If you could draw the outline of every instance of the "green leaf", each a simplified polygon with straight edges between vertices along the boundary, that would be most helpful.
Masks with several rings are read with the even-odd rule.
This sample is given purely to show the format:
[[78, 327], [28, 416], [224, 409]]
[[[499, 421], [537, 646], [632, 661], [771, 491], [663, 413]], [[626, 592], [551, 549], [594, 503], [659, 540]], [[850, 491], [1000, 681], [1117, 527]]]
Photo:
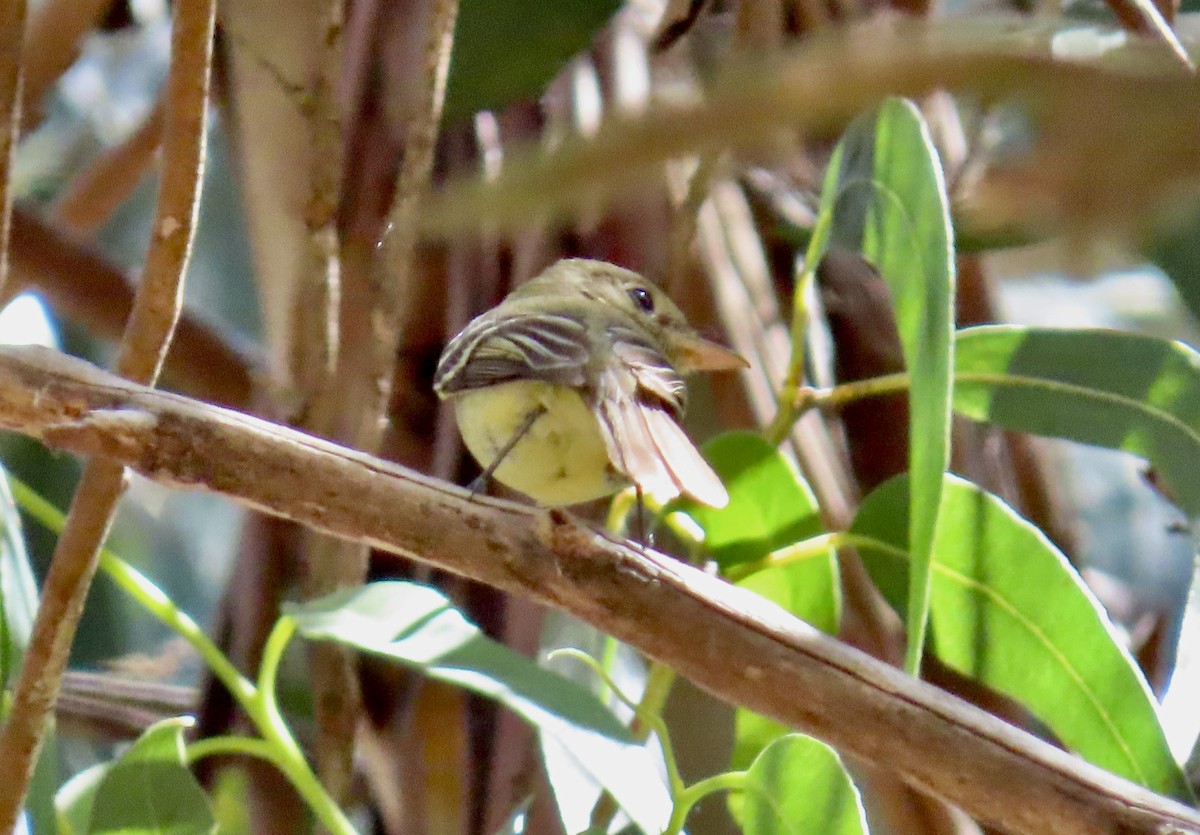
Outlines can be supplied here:
[[814, 497], [806, 482], [787, 458], [758, 434], [738, 431], [721, 434], [703, 446], [703, 454], [726, 485], [730, 498], [728, 505], [720, 510], [689, 502], [685, 511], [705, 530], [705, 550], [722, 569], [763, 559], [772, 552], [823, 532]]
[[93, 767], [77, 775], [65, 784], [56, 798], [60, 832], [119, 833], [170, 833], [176, 835], [214, 832], [215, 821], [206, 795], [186, 765], [183, 732], [195, 723], [189, 716], [160, 721], [144, 732], [122, 756], [112, 762]]
[[761, 753], [746, 772], [746, 787], [734, 815], [747, 835], [862, 835], [868, 831], [859, 795], [835, 751], [823, 743], [804, 735], [790, 734], [775, 741]]
[[112, 764], [107, 762], [94, 765], [74, 775], [64, 783], [55, 796], [56, 818], [56, 832], [60, 835], [80, 835], [88, 831], [94, 798], [97, 788]]
[[1144, 253], [1172, 282], [1181, 300], [1194, 319], [1200, 322], [1200, 281], [1196, 280], [1197, 270], [1200, 266], [1200, 213], [1193, 211], [1174, 225], [1158, 231], [1156, 237], [1144, 245]]
[[598, 31], [620, 7], [620, 0], [505, 0], [461, 0], [447, 86], [445, 117], [449, 121], [468, 117], [478, 110], [496, 108], [518, 99], [536, 96], [571, 58], [589, 46]]
[[838, 174], [831, 246], [859, 252], [884, 276], [892, 293], [906, 366], [911, 376], [910, 403], [909, 471], [916, 501], [912, 502], [909, 551], [913, 554], [908, 607], [906, 667], [912, 673], [918, 670], [927, 619], [930, 561], [936, 528], [942, 477], [949, 462], [951, 377], [953, 342], [955, 266], [948, 200], [940, 161], [920, 111], [907, 99], [887, 99], [875, 113], [856, 120], [847, 130], [830, 165]]
[[559, 719], [621, 741], [629, 741], [629, 731], [586, 687], [538, 666], [533, 661], [486, 637], [439, 592], [431, 588], [401, 581], [385, 581], [339, 592], [305, 604], [286, 606], [286, 611], [296, 620], [300, 633], [309, 639], [334, 641], [399, 661], [434, 679], [448, 682], [496, 700], [539, 728], [557, 729]]
[[1016, 430], [1048, 435], [1130, 452], [1148, 459], [1182, 508], [1191, 516], [1200, 516], [1200, 368], [1200, 354], [1183, 343], [1115, 331], [1022, 328], [1017, 326], [987, 326], [960, 330], [957, 339], [955, 408], [965, 415]]
[[611, 794], [621, 809], [643, 833], [661, 833], [669, 820], [671, 809], [670, 794], [661, 775], [662, 757], [655, 743], [644, 745], [617, 742], [595, 733], [564, 724], [556, 729], [542, 729], [540, 740], [545, 767], [565, 831], [578, 831], [586, 826], [591, 809], [602, 790]]
[[[686, 511], [705, 531], [705, 550], [729, 574], [774, 554], [778, 556], [792, 548], [806, 549], [806, 558], [750, 574], [736, 583], [757, 593], [827, 633], [836, 634], [840, 622], [841, 604], [840, 581], [835, 552], [827, 546], [812, 547], [809, 542], [824, 532], [816, 501], [808, 484], [786, 456], [756, 433], [729, 431], [704, 445], [704, 454], [728, 488], [730, 503], [721, 509], [689, 504]], [[789, 732], [789, 728], [740, 707], [735, 712], [735, 741], [731, 764], [737, 770], [746, 769], [771, 741]]]
[[[593, 807], [603, 791], [608, 792], [641, 832], [660, 833], [669, 821], [672, 803], [660, 747], [653, 737], [644, 745], [615, 742], [596, 733], [562, 723], [558, 731], [538, 733], [545, 773], [551, 788], [564, 832], [577, 832], [587, 827]], [[618, 691], [631, 701], [638, 702], [644, 694], [647, 681], [646, 662], [640, 654], [581, 621], [560, 612], [549, 612], [543, 621], [539, 649], [540, 658], [568, 648], [600, 661], [608, 679], [600, 692], [596, 671], [578, 659], [559, 658], [551, 662], [555, 671], [594, 691], [609, 694]]]
[[[1063, 556], [1040, 531], [993, 495], [956, 477], [946, 476], [934, 553], [931, 614], [932, 650], [943, 663], [1022, 703], [1069, 748], [1093, 763], [1135, 781], [1155, 791], [1186, 799], [1190, 795], [1184, 776], [1171, 755], [1157, 715], [1155, 701], [1134, 660], [1125, 652], [1103, 610]], [[850, 532], [874, 580], [892, 605], [902, 610], [906, 602], [909, 482], [903, 475], [883, 484], [864, 500]]]
[[38, 598], [36, 585], [25, 546], [20, 517], [10, 489], [6, 473], [0, 468], [0, 691], [7, 689], [18, 667], [28, 641], [37, 607]]

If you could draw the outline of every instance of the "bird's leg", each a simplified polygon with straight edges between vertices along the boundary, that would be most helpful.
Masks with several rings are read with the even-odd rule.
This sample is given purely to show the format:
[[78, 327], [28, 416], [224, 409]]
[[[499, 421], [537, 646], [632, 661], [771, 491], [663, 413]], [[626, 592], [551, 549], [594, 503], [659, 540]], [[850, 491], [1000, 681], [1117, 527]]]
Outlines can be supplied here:
[[653, 546], [646, 527], [645, 516], [644, 498], [641, 485], [635, 482], [635, 492], [636, 496], [634, 529], [636, 536], [636, 541], [644, 548]]
[[521, 439], [528, 433], [535, 422], [548, 411], [544, 405], [539, 404], [526, 415], [521, 424], [482, 473], [472, 481], [468, 487], [472, 498], [476, 495], [485, 491], [492, 476], [507, 456]]

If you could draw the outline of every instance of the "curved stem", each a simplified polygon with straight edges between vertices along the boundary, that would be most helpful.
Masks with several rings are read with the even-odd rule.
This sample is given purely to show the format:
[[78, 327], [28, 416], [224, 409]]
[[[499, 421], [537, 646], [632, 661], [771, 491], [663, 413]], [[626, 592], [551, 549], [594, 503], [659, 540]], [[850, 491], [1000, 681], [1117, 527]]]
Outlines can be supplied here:
[[[836, 409], [853, 402], [871, 397], [897, 393], [909, 389], [911, 382], [910, 374], [901, 372], [882, 376], [846, 382], [826, 389], [800, 389], [795, 393], [793, 404], [797, 418], [810, 408]], [[970, 374], [955, 374], [956, 381], [970, 381]]]
[[663, 835], [679, 835], [692, 808], [702, 799], [710, 794], [721, 791], [736, 791], [745, 789], [746, 771], [735, 771], [718, 774], [702, 780], [687, 788], [676, 797], [671, 816]]
[[203, 738], [188, 744], [186, 748], [187, 763], [192, 764], [206, 757], [234, 754], [239, 754], [264, 760], [275, 764], [277, 759], [277, 750], [263, 739], [234, 735], [226, 735]]
[[780, 390], [776, 416], [764, 432], [765, 437], [772, 443], [778, 445], [787, 437], [799, 415], [794, 405], [803, 379], [804, 372], [807, 328], [810, 316], [809, 299], [814, 290], [817, 267], [827, 247], [832, 227], [833, 210], [831, 206], [824, 206], [822, 211], [818, 214], [800, 272], [794, 288], [790, 331], [791, 353], [785, 378]]
[[[279, 711], [276, 694], [278, 668], [284, 652], [296, 630], [295, 620], [288, 616], [282, 616], [266, 641], [257, 686], [244, 677], [191, 617], [181, 610], [148, 578], [108, 549], [101, 549], [100, 568], [149, 613], [182, 637], [196, 650], [253, 721], [263, 739], [227, 736], [200, 740], [188, 746], [188, 755], [192, 761], [217, 753], [241, 753], [270, 761], [286, 776], [327, 830], [341, 835], [354, 835], [353, 826], [317, 780]], [[31, 517], [52, 531], [61, 531], [66, 519], [61, 511], [17, 478], [8, 475], [14, 498]]]
[[905, 549], [874, 537], [847, 531], [839, 531], [819, 535], [793, 544], [772, 552], [760, 560], [731, 568], [726, 575], [730, 580], [735, 582], [767, 569], [782, 567], [793, 563], [820, 556], [830, 549], [849, 547], [868, 548], [907, 559], [910, 553]]
[[341, 809], [324, 788], [312, 770], [282, 717], [277, 700], [277, 675], [285, 650], [298, 629], [295, 620], [288, 614], [279, 618], [264, 644], [263, 655], [259, 673], [257, 697], [248, 711], [264, 740], [276, 752], [272, 761], [289, 780], [326, 829], [337, 835], [353, 835], [355, 830]]
[[[225, 655], [188, 614], [176, 607], [172, 600], [146, 576], [107, 548], [101, 548], [99, 568], [151, 615], [186, 640], [196, 651], [243, 708], [247, 708], [256, 695], [256, 687], [238, 671]], [[8, 481], [15, 500], [34, 519], [51, 531], [60, 532], [65, 524], [65, 514], [14, 475], [8, 473]]]

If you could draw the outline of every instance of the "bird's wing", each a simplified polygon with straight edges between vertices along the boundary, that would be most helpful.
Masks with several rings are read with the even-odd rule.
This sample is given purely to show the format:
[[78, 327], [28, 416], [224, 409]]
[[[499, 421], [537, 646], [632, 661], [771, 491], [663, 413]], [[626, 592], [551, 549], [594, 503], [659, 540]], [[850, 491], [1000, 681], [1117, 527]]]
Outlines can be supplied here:
[[682, 380], [672, 367], [652, 346], [640, 341], [616, 339], [613, 344], [614, 360], [601, 369], [596, 392], [601, 431], [613, 464], [646, 491], [666, 501], [682, 493], [706, 505], [723, 508], [728, 502], [728, 495], [720, 479], [704, 459], [678, 422], [682, 414], [686, 389]]
[[575, 318], [563, 314], [526, 312], [519, 316], [499, 315], [492, 311], [476, 318], [448, 344], [441, 357], [434, 378], [434, 390], [442, 397], [458, 392], [485, 387], [508, 381], [537, 379], [568, 386], [582, 386], [585, 381], [584, 373], [590, 354], [585, 325]]

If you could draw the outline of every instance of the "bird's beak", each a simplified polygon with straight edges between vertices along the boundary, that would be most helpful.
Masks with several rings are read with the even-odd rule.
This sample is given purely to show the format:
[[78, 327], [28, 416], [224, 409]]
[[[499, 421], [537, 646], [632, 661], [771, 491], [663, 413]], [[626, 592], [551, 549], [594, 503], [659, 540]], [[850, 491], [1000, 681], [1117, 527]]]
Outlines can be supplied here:
[[691, 336], [678, 340], [676, 347], [678, 354], [678, 364], [683, 371], [717, 371], [736, 370], [750, 366], [747, 360], [737, 353], [725, 347], [697, 336]]

